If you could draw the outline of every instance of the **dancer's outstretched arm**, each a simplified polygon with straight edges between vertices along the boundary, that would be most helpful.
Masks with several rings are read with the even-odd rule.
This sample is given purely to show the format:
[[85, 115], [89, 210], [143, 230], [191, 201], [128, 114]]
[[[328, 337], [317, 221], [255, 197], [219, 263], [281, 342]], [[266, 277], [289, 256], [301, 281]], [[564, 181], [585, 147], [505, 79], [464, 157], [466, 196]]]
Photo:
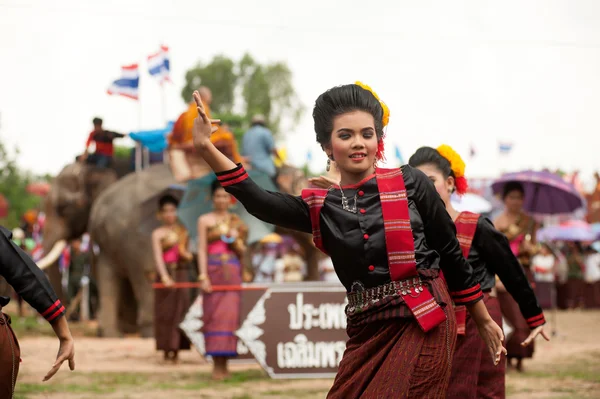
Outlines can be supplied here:
[[239, 200], [250, 214], [263, 221], [272, 224], [308, 233], [312, 232], [311, 223], [308, 205], [299, 197], [278, 192], [273, 192], [265, 190], [252, 181], [241, 164], [237, 165], [215, 147], [210, 139], [211, 134], [218, 129], [215, 125], [220, 121], [209, 119], [201, 102], [198, 92], [194, 92], [194, 99], [197, 105], [199, 116], [194, 120], [193, 135], [194, 148], [205, 160], [217, 175], [218, 179], [225, 190]]

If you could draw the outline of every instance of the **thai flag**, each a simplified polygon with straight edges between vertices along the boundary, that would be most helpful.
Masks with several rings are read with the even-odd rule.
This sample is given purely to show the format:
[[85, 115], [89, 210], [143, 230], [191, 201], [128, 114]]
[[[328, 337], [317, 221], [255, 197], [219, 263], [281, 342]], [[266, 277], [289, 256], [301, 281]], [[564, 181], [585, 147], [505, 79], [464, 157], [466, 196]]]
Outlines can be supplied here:
[[139, 86], [139, 69], [138, 64], [131, 64], [133, 65], [123, 66], [122, 69], [122, 74], [121, 78], [114, 81], [107, 91], [108, 95], [120, 95], [137, 100], [138, 100]]
[[160, 50], [156, 53], [148, 56], [148, 62], [149, 74], [154, 77], [158, 78], [161, 84], [166, 81], [170, 81], [170, 69], [169, 50], [167, 46], [161, 46]]
[[509, 142], [499, 142], [498, 145], [499, 152], [502, 154], [507, 154], [511, 152], [513, 147], [513, 143]]

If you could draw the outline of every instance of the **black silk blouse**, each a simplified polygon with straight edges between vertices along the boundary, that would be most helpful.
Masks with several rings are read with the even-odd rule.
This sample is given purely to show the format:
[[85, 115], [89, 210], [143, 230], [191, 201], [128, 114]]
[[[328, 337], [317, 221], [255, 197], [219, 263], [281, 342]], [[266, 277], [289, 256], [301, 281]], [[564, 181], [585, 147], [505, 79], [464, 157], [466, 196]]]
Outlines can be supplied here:
[[[65, 309], [59, 300], [50, 283], [43, 272], [24, 251], [11, 241], [12, 233], [0, 225], [0, 276], [4, 277], [7, 281], [15, 290], [18, 294], [50, 322], [53, 322], [65, 314]], [[0, 307], [5, 306], [10, 299], [5, 297], [0, 297]]]
[[532, 288], [524, 272], [523, 268], [513, 254], [506, 236], [497, 230], [487, 218], [479, 217], [476, 230], [468, 257], [468, 261], [473, 268], [476, 280], [480, 283], [482, 291], [490, 291], [495, 285], [495, 275], [497, 275], [507, 290], [518, 304], [525, 319], [528, 320], [543, 313]]
[[[352, 213], [342, 209], [341, 192], [339, 188], [330, 189], [320, 214], [321, 232], [324, 248], [331, 257], [336, 272], [347, 291], [351, 291], [353, 284], [358, 282], [365, 288], [375, 287], [391, 281], [388, 264], [382, 211], [376, 179], [373, 175], [355, 185], [342, 188], [351, 208], [356, 197], [357, 213]], [[405, 164], [402, 170], [407, 193], [410, 219], [414, 241], [417, 269], [442, 269], [455, 303], [464, 304], [474, 303], [481, 299], [482, 294], [472, 268], [463, 256], [456, 235], [456, 228], [435, 188], [425, 174]], [[216, 174], [225, 189], [242, 203], [249, 213], [265, 222], [312, 234], [309, 207], [301, 197], [264, 190], [254, 183], [240, 166], [234, 169]]]

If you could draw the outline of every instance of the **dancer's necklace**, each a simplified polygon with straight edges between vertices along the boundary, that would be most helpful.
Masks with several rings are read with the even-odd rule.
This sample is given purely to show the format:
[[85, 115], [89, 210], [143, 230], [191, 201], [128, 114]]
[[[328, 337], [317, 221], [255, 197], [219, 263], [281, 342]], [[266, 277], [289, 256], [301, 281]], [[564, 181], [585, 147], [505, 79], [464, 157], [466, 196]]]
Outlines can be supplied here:
[[357, 211], [357, 194], [356, 192], [353, 198], [354, 199], [352, 207], [349, 206], [349, 201], [347, 197], [346, 197], [342, 188], [341, 183], [340, 184], [340, 189], [342, 197], [342, 208], [347, 211], [352, 213], [356, 213]]

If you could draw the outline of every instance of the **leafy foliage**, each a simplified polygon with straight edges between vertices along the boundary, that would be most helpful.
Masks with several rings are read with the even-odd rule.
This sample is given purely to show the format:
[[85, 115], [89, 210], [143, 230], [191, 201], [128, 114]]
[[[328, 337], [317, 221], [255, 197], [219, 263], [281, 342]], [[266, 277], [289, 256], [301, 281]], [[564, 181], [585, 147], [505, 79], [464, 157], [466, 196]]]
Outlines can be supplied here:
[[[304, 109], [298, 98], [292, 83], [292, 72], [284, 62], [261, 64], [248, 54], [245, 54], [238, 63], [222, 55], [217, 55], [207, 65], [201, 62], [186, 72], [186, 84], [182, 91], [182, 97], [186, 103], [190, 101], [193, 91], [202, 85], [206, 86], [211, 89], [213, 96], [211, 107], [212, 112], [226, 123], [230, 124], [234, 132], [238, 137], [238, 130], [246, 130], [253, 115], [261, 114], [266, 118], [269, 127], [275, 135], [292, 128], [298, 123]], [[228, 122], [226, 118], [237, 123]], [[287, 127], [283, 122], [288, 122]]]
[[41, 202], [40, 197], [27, 192], [26, 188], [29, 183], [42, 180], [49, 181], [51, 176], [35, 176], [28, 172], [19, 169], [17, 163], [18, 149], [14, 149], [14, 155], [10, 154], [4, 143], [0, 141], [0, 193], [5, 197], [9, 204], [9, 211], [7, 216], [0, 220], [0, 224], [8, 228], [13, 228], [20, 225], [22, 215], [28, 210], [39, 206]]

